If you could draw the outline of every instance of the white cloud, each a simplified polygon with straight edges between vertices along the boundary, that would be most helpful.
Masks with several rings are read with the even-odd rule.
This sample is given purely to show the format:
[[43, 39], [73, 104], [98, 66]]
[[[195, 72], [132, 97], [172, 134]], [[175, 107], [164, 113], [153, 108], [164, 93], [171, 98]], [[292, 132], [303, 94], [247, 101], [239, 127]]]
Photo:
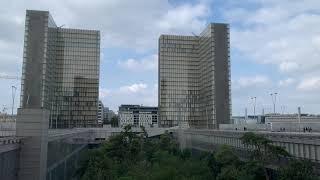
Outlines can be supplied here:
[[299, 83], [297, 87], [299, 89], [297, 90], [309, 91], [320, 90], [320, 77], [311, 77], [313, 78], [304, 79]]
[[262, 75], [254, 75], [256, 76], [244, 77], [240, 77], [238, 80], [234, 81], [235, 86], [238, 87], [243, 88], [250, 87], [254, 87], [266, 85], [270, 83], [270, 79], [266, 76]]
[[122, 86], [118, 88], [110, 89], [101, 88], [102, 92], [106, 92], [106, 96], [100, 96], [100, 99], [103, 101], [104, 105], [110, 107], [111, 109], [116, 111], [121, 104], [137, 104], [141, 105], [141, 104], [149, 106], [157, 106], [158, 89], [156, 85], [149, 85], [145, 83], [134, 83], [128, 85]]
[[120, 87], [120, 92], [125, 93], [140, 93], [144, 91], [148, 86], [147, 84], [143, 83], [136, 83], [134, 84]]
[[280, 71], [283, 72], [292, 72], [298, 69], [299, 69], [299, 65], [295, 62], [281, 62], [279, 66]]
[[102, 99], [110, 95], [111, 91], [111, 90], [104, 88], [99, 88], [99, 98]]
[[181, 6], [179, 6], [171, 9], [160, 19], [161, 20], [156, 22], [157, 27], [158, 27], [164, 32], [176, 32], [180, 34], [183, 33], [190, 34], [194, 31], [198, 33], [199, 32], [200, 32], [205, 25], [206, 24], [206, 20], [202, 19], [207, 16], [208, 16], [209, 12], [209, 8], [204, 4], [198, 4], [194, 5], [186, 4]]
[[[238, 1], [226, 0], [230, 3], [227, 5], [228, 11], [222, 11], [227, 21], [232, 22], [230, 35], [231, 45], [231, 51], [239, 53], [241, 57], [252, 60], [253, 62], [268, 66], [264, 66], [266, 69], [277, 82], [276, 84], [269, 83], [259, 88], [252, 86], [240, 89], [236, 80], [233, 87], [233, 109], [240, 109], [246, 105], [242, 103], [248, 96], [248, 94], [263, 97], [270, 102], [270, 98], [266, 92], [279, 92], [279, 107], [283, 105], [287, 106], [290, 112], [295, 112], [298, 106], [303, 106], [306, 112], [311, 113], [319, 113], [319, 102], [320, 94], [315, 92], [320, 91], [318, 77], [320, 77], [320, 29], [316, 28], [320, 23], [320, 0], [307, 0], [303, 1], [299, 0], [262, 0]], [[281, 74], [274, 72], [274, 69], [278, 70]], [[290, 76], [287, 79], [280, 76]], [[276, 68], [267, 68], [270, 65]], [[248, 85], [245, 80], [243, 84]]]
[[154, 54], [155, 55], [148, 56], [141, 59], [128, 59], [124, 61], [119, 61], [118, 64], [122, 67], [127, 69], [131, 71], [135, 71], [139, 72], [144, 71], [156, 71], [158, 67], [158, 55]]
[[[289, 0], [275, 1], [272, 0], [268, 1], [257, 0], [253, 2], [259, 3], [259, 7], [255, 10], [243, 8], [238, 8], [232, 9], [226, 13], [226, 18], [231, 21], [243, 25], [236, 27], [231, 27], [231, 45], [235, 48], [258, 63], [278, 65], [280, 71], [286, 73], [290, 73], [294, 71], [298, 71], [304, 73], [316, 72], [320, 67], [319, 39], [320, 29], [318, 28], [311, 28], [313, 27], [317, 27], [320, 22], [320, 14], [313, 12], [320, 11], [320, 1], [311, 0], [307, 1], [287, 1]], [[240, 13], [240, 17], [234, 16]]]
[[295, 84], [295, 79], [291, 78], [286, 78], [288, 79], [280, 80], [279, 82], [279, 86], [284, 87], [286, 87], [293, 84], [294, 82]]

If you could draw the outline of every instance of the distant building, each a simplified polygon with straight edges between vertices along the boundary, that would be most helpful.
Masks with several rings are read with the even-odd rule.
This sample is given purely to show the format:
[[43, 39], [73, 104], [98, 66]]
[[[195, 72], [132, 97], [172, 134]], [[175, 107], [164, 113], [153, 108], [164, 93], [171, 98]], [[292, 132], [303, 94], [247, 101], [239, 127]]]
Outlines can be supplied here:
[[[266, 125], [268, 123], [299, 123], [299, 118], [298, 114], [285, 114], [283, 115], [274, 115], [266, 116], [265, 121]], [[301, 117], [300, 123], [320, 123], [320, 116], [312, 115], [302, 114]]]
[[225, 124], [230, 123], [231, 106], [230, 93], [230, 68], [229, 35], [229, 24], [212, 23], [198, 36], [161, 35], [159, 39], [159, 76], [158, 85], [159, 89], [158, 102], [160, 121], [160, 125], [163, 127], [182, 126], [182, 124], [187, 124], [192, 128], [218, 128], [220, 124]]
[[24, 51], [22, 73], [20, 107], [25, 113], [27, 109], [40, 109], [49, 110], [49, 128], [95, 127], [97, 124], [98, 93], [99, 81], [100, 47], [100, 32], [96, 30], [70, 29], [58, 27], [48, 11], [43, 11], [27, 10], [25, 22]]
[[248, 116], [246, 120], [244, 116], [233, 116], [232, 118], [233, 124], [220, 124], [220, 130], [242, 130], [245, 128], [248, 130], [258, 131], [261, 130], [265, 131], [284, 132], [282, 131], [289, 132], [305, 132], [309, 130], [311, 132], [320, 132], [320, 115], [315, 115], [301, 114], [301, 119], [299, 120], [298, 114], [265, 114], [267, 115]]
[[110, 110], [108, 107], [104, 107], [104, 113], [103, 124], [110, 124], [111, 120], [114, 116], [115, 116], [117, 115], [113, 112], [115, 111]]
[[102, 101], [99, 100], [98, 109], [97, 122], [99, 125], [103, 124], [104, 116], [104, 106], [102, 102]]
[[16, 115], [12, 115], [14, 116], [4, 113], [0, 113], [0, 137], [9, 136], [15, 136], [16, 128]]
[[257, 116], [246, 116], [248, 117], [242, 116], [232, 116], [231, 119], [231, 123], [234, 124], [254, 124], [259, 123], [258, 121], [259, 117]]
[[119, 117], [120, 127], [122, 127], [128, 124], [135, 126], [133, 127], [138, 127], [142, 126], [147, 127], [157, 127], [158, 125], [158, 108], [156, 107], [152, 107], [136, 105], [121, 105], [119, 108]]

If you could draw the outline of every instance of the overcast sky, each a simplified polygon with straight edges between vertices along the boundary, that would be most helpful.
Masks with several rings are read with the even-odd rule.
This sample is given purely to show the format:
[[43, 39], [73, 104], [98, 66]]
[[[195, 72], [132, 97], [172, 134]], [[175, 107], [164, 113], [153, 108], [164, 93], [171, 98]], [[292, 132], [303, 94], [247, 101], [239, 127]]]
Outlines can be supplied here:
[[[272, 111], [272, 104], [270, 93], [275, 92], [279, 94], [277, 100], [277, 112], [296, 112], [297, 106], [301, 106], [303, 112], [320, 114], [320, 0], [314, 0], [193, 0], [189, 1], [173, 0], [71, 0], [2, 0], [0, 8], [0, 75], [8, 75], [21, 76], [25, 11], [26, 9], [43, 10], [49, 10], [57, 24], [69, 28], [99, 29], [101, 32], [100, 98], [110, 109], [117, 110], [120, 104], [132, 104], [157, 105], [157, 47], [160, 34], [175, 34], [190, 35], [201, 32], [209, 22], [219, 22], [230, 23], [231, 49], [232, 105], [233, 115], [243, 115], [246, 107], [251, 114], [253, 110], [253, 103], [250, 97], [257, 97], [257, 112], [261, 112], [263, 107], [266, 113]], [[10, 110], [12, 102], [11, 85], [19, 86], [16, 95], [16, 102], [19, 102], [20, 90], [20, 82], [16, 80], [8, 80], [0, 79], [0, 109], [5, 105]], [[19, 103], [14, 106], [18, 107]]]

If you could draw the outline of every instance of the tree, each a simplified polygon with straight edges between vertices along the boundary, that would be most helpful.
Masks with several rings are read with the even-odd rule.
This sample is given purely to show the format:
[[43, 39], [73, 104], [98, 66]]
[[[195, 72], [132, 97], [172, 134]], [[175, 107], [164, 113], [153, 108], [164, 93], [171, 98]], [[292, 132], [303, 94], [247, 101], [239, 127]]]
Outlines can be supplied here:
[[243, 144], [247, 145], [247, 147], [251, 150], [252, 154], [251, 158], [255, 160], [262, 161], [260, 162], [267, 163], [277, 159], [281, 157], [289, 157], [290, 155], [284, 148], [277, 146], [273, 145], [271, 140], [268, 139], [261, 135], [253, 133], [254, 132], [246, 132], [241, 138]]
[[110, 123], [112, 127], [118, 127], [119, 125], [119, 120], [118, 116], [113, 116], [111, 119]]
[[[251, 160], [254, 161], [261, 163], [262, 167], [267, 167], [268, 163], [269, 164], [275, 163], [275, 160], [279, 160], [279, 158], [284, 157], [289, 157], [290, 155], [284, 148], [277, 146], [273, 145], [271, 140], [268, 139], [261, 135], [256, 134], [252, 132], [246, 132], [241, 138], [243, 144], [247, 145], [247, 148], [251, 151], [252, 155], [251, 156]], [[266, 168], [263, 168], [265, 173], [265, 179], [269, 179], [268, 173]]]
[[315, 180], [319, 179], [315, 174], [311, 162], [307, 161], [303, 161], [293, 160], [290, 163], [289, 161], [289, 165], [280, 169], [279, 178], [279, 180]]

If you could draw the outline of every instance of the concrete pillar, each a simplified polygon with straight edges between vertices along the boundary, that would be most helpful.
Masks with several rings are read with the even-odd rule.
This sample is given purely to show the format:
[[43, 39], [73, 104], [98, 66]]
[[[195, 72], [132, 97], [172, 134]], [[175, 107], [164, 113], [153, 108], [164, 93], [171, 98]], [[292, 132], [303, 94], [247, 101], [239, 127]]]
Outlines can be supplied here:
[[315, 149], [315, 145], [309, 145], [310, 149], [310, 159], [315, 160], [316, 159], [316, 155], [315, 152], [316, 154]]
[[304, 152], [305, 150], [304, 157], [306, 158], [310, 158], [309, 147], [310, 146], [306, 144], [302, 146], [304, 146]]
[[315, 146], [316, 154], [316, 160], [319, 161], [320, 161], [320, 146], [316, 145], [318, 146]]
[[299, 157], [299, 148], [298, 144], [294, 144], [294, 156]]
[[44, 109], [18, 109], [16, 131], [16, 136], [23, 137], [21, 145], [20, 160], [20, 165], [18, 175], [19, 180], [46, 180], [47, 164], [47, 151], [48, 141], [49, 111]]
[[299, 157], [304, 158], [305, 157], [304, 154], [304, 149], [303, 144], [299, 144]]
[[290, 154], [294, 155], [294, 144], [292, 142], [288, 145], [291, 145], [289, 146]]

